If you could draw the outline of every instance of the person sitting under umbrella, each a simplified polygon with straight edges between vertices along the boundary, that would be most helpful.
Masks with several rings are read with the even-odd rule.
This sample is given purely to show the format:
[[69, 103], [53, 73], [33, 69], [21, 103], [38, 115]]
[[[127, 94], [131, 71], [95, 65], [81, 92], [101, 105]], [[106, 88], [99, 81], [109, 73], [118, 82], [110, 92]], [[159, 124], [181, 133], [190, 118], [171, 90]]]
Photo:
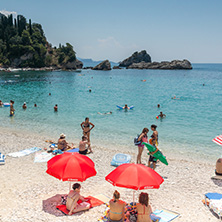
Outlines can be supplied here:
[[110, 207], [109, 216], [109, 220], [107, 221], [112, 222], [123, 222], [124, 220], [124, 211], [126, 203], [124, 201], [120, 200], [119, 201], [120, 195], [120, 194], [116, 189], [113, 195], [113, 200], [112, 198], [109, 202]]
[[141, 192], [139, 196], [139, 203], [136, 204], [137, 218], [137, 222], [150, 222], [152, 221], [150, 217], [151, 212], [152, 214], [152, 209], [150, 205], [149, 204], [149, 197], [147, 193]]
[[[73, 183], [73, 190], [70, 191], [67, 197], [66, 206], [67, 210], [69, 210], [69, 211], [68, 215], [72, 215], [72, 213], [75, 213], [81, 211], [86, 210], [90, 208], [90, 203], [84, 201], [87, 201], [84, 197], [80, 195], [80, 193], [81, 185], [79, 183], [75, 183], [74, 185]], [[78, 200], [82, 200], [83, 202], [79, 204], [77, 202]]]

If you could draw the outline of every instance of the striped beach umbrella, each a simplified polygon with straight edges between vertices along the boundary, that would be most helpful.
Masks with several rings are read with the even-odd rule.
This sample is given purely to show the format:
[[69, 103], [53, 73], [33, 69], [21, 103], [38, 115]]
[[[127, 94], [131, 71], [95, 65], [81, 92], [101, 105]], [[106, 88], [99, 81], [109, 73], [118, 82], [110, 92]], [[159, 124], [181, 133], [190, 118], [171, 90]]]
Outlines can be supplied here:
[[222, 146], [222, 135], [215, 137], [212, 141], [216, 143], [217, 143], [217, 144]]

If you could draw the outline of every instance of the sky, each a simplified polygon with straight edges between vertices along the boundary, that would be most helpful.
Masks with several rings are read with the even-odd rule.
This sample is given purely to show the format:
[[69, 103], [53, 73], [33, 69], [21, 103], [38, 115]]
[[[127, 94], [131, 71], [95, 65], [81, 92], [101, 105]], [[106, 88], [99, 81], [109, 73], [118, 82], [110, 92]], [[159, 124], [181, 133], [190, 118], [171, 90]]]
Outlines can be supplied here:
[[136, 51], [146, 50], [151, 57], [152, 61], [170, 61], [176, 59], [187, 59], [193, 63], [222, 63], [222, 0], [144, 0], [61, 0], [40, 0], [36, 1], [32, 0], [1, 0], [0, 11], [6, 14], [11, 12], [15, 15], [20, 14], [36, 23], [41, 23], [48, 41], [54, 46], [58, 47], [59, 43], [65, 45], [67, 42], [73, 45], [77, 57], [84, 58], [90, 58], [94, 60], [103, 60], [107, 59], [111, 61], [118, 62], [123, 60], [131, 55]]

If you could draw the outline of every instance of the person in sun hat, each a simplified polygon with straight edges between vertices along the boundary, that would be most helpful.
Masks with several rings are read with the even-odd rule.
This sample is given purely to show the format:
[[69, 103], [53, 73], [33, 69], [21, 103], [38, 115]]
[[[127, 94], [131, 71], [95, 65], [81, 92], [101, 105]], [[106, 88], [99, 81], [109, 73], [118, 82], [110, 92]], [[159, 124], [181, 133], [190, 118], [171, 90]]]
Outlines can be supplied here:
[[60, 136], [60, 138], [58, 140], [58, 149], [62, 151], [66, 151], [66, 150], [74, 148], [72, 147], [74, 146], [69, 146], [66, 140], [65, 139], [66, 136], [63, 132]]

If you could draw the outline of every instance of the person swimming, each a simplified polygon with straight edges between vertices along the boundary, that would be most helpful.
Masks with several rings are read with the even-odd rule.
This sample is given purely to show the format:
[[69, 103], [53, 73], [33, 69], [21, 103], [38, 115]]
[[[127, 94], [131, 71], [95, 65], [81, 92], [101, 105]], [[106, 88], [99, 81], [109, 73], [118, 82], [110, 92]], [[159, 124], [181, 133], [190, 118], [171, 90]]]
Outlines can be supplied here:
[[27, 108], [26, 102], [25, 101], [22, 107], [24, 110]]
[[158, 116], [158, 117], [163, 118], [167, 116], [161, 112], [160, 113]]
[[98, 114], [103, 115], [107, 115], [112, 114], [111, 110], [110, 112], [103, 113], [97, 112]]
[[127, 106], [129, 105], [125, 104], [125, 106], [121, 108], [125, 109], [129, 109], [131, 108]]

